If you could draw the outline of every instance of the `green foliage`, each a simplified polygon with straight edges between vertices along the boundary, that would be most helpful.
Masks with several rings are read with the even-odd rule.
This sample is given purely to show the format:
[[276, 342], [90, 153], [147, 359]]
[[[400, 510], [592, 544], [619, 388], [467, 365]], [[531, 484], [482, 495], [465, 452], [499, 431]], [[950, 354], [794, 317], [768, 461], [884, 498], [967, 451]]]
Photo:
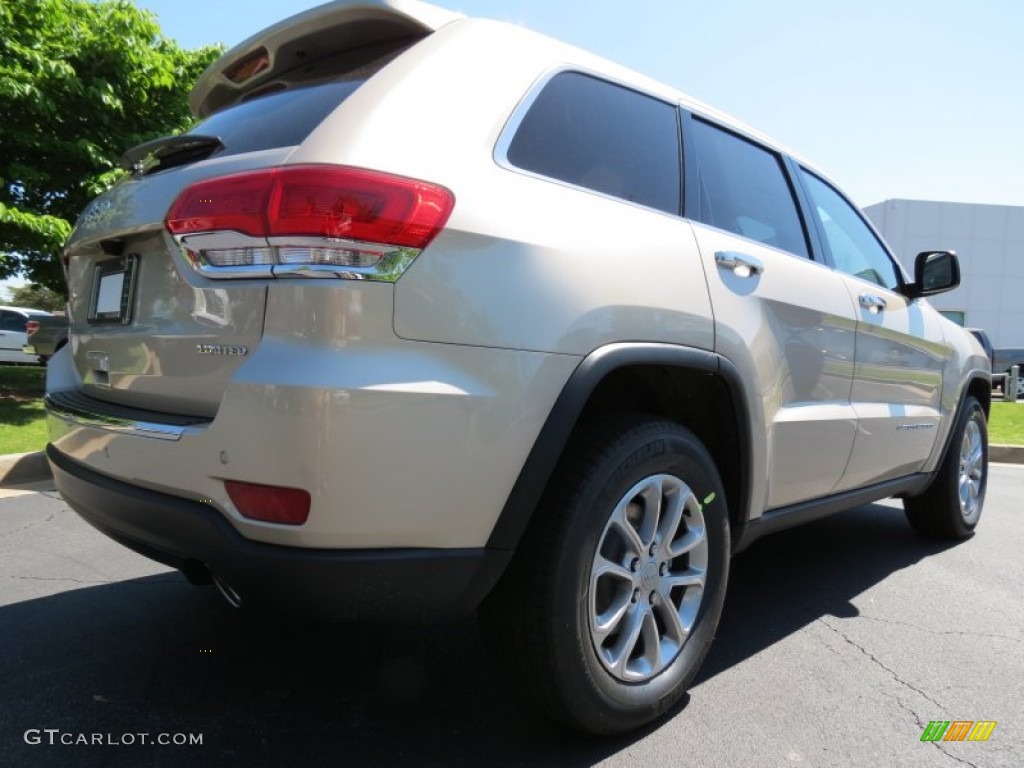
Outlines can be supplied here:
[[63, 295], [45, 286], [38, 284], [27, 284], [22, 286], [9, 289], [10, 300], [9, 305], [44, 310], [52, 312], [60, 312], [64, 310], [65, 300]]
[[123, 0], [1, 0], [0, 5], [0, 159], [0, 278], [23, 272], [28, 279], [63, 293], [65, 289], [57, 255], [71, 229], [70, 224], [91, 198], [108, 187], [121, 175], [117, 162], [125, 150], [150, 139], [186, 130], [192, 122], [187, 105], [188, 92], [200, 73], [220, 54], [220, 48], [208, 47], [189, 52], [161, 35], [155, 16]]

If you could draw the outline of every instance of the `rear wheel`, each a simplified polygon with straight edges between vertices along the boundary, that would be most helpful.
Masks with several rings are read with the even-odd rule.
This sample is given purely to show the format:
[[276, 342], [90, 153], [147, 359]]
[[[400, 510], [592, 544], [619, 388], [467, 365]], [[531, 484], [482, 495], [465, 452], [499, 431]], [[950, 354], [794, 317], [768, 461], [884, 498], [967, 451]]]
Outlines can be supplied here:
[[560, 721], [593, 733], [609, 734], [627, 731], [655, 719], [680, 699], [702, 663], [720, 617], [728, 572], [729, 538], [725, 497], [714, 463], [697, 437], [677, 424], [637, 417], [604, 423], [582, 434], [560, 466], [507, 574], [481, 609], [482, 629], [496, 660], [527, 699]]
[[903, 500], [909, 523], [920, 533], [931, 537], [963, 539], [972, 535], [982, 512], [987, 482], [988, 456], [987, 422], [981, 404], [973, 397], [967, 397], [955, 427], [950, 446], [934, 480], [924, 494]]

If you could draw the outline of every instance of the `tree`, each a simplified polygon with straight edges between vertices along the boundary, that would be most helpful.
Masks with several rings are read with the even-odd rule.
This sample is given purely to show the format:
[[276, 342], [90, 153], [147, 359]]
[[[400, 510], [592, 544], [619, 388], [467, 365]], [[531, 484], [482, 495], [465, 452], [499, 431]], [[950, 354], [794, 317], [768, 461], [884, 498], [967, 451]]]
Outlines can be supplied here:
[[43, 310], [53, 312], [63, 312], [65, 305], [65, 296], [40, 284], [27, 284], [9, 289], [10, 305]]
[[28, 279], [64, 294], [65, 287], [57, 254], [71, 230], [71, 223], [90, 199], [111, 185], [122, 173], [117, 162], [124, 151], [145, 141], [187, 129], [193, 123], [187, 106], [188, 91], [198, 76], [221, 52], [216, 46], [187, 51], [161, 35], [155, 16], [123, 0], [5, 0], [0, 3], [0, 156], [0, 279], [23, 272]]

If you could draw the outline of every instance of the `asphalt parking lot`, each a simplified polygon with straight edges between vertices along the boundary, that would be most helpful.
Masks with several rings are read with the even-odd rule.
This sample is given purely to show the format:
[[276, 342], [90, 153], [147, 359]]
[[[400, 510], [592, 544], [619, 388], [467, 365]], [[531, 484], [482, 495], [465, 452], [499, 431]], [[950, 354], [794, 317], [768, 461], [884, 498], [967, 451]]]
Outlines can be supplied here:
[[[1024, 763], [1024, 573], [1023, 466], [993, 465], [985, 514], [976, 537], [956, 546], [917, 539], [892, 503], [871, 505], [763, 540], [735, 559], [722, 628], [698, 681], [669, 720], [628, 738], [594, 741], [550, 727], [510, 701], [489, 668], [471, 619], [421, 628], [311, 625], [284, 619], [250, 617], [227, 608], [210, 588], [193, 588], [177, 575], [111, 543], [79, 520], [51, 491], [13, 494], [0, 490], [0, 766], [377, 765], [742, 766], [1019, 766]], [[922, 731], [933, 720], [997, 721], [987, 742], [920, 742]], [[146, 739], [201, 736], [202, 744], [141, 744]], [[60, 744], [95, 738], [119, 744]]]

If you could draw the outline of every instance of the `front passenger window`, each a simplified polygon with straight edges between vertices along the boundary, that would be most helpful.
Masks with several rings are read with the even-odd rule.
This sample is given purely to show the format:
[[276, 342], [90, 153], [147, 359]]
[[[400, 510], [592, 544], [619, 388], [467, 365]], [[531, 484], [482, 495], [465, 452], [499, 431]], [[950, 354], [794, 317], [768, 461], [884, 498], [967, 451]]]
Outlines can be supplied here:
[[831, 187], [813, 175], [802, 170], [802, 176], [810, 194], [812, 205], [821, 224], [835, 267], [841, 271], [892, 290], [899, 288], [900, 282], [896, 268], [889, 255], [855, 209]]

